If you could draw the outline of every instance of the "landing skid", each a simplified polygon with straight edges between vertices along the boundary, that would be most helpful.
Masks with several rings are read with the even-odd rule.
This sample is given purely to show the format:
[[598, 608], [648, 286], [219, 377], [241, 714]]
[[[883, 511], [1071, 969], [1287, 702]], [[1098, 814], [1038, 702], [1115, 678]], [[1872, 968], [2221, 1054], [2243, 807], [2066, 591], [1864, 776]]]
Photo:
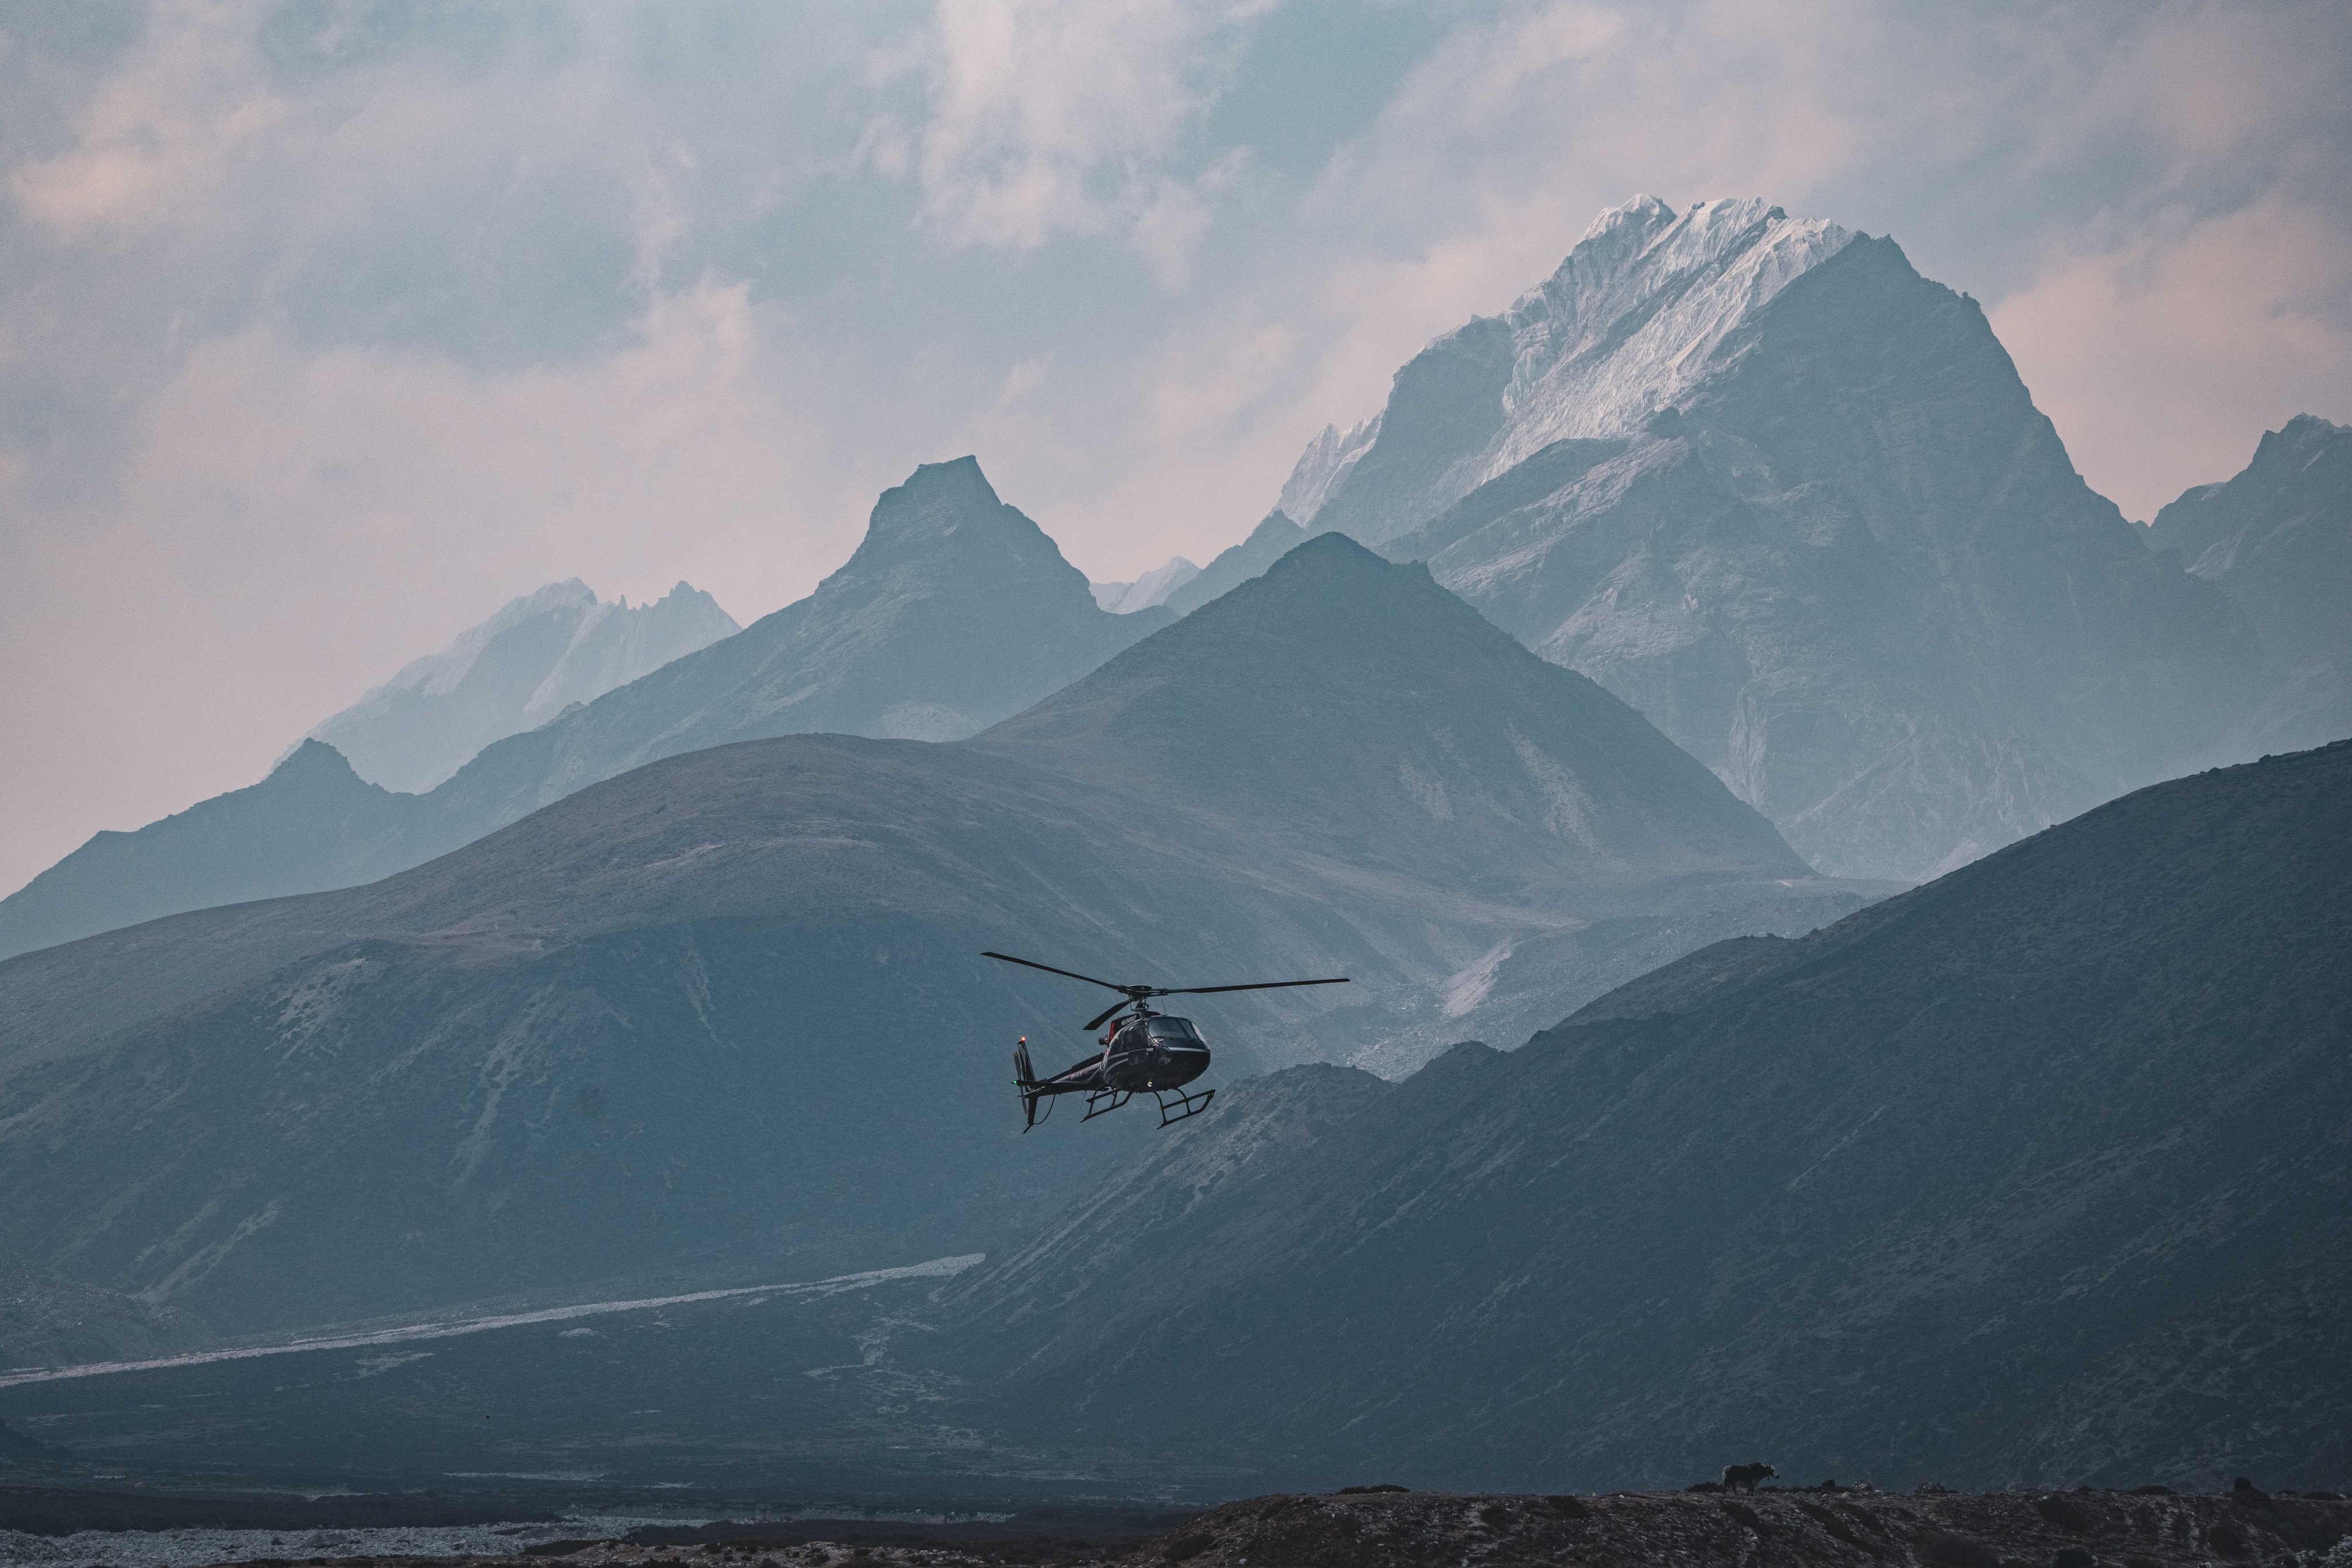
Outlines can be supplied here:
[[[1164, 1128], [1204, 1111], [1213, 1100], [1216, 1090], [1210, 1088], [1192, 1094], [1180, 1090], [1150, 1091], [1160, 1111], [1160, 1126]], [[1134, 1091], [1103, 1089], [1089, 1094], [1084, 1121], [1119, 1109], [1134, 1097]]]
[[[1198, 1114], [1206, 1110], [1217, 1092], [1213, 1088], [1194, 1093], [1177, 1091], [1159, 1091], [1155, 1095], [1161, 1116], [1160, 1124], [1163, 1128]], [[1171, 1115], [1171, 1099], [1176, 1108]]]

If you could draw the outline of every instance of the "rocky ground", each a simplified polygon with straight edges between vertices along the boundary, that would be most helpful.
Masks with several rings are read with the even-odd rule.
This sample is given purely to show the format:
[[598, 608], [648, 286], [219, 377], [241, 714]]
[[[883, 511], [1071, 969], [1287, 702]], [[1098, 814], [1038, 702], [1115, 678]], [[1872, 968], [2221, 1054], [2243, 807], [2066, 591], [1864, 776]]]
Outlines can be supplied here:
[[[1468, 1496], [1382, 1489], [1320, 1496], [1266, 1496], [1217, 1507], [1140, 1543], [1107, 1531], [1055, 1532], [1022, 1525], [920, 1525], [818, 1521], [642, 1529], [626, 1540], [541, 1542], [519, 1555], [572, 1568], [958, 1568], [983, 1564], [1114, 1565], [1118, 1568], [1430, 1568], [1723, 1563], [1739, 1568], [2352, 1568], [2352, 1502], [2336, 1494], [2238, 1491], [2194, 1497], [2150, 1488], [2131, 1491], [1879, 1494], [1862, 1490], [1766, 1489], [1753, 1493], [1692, 1492], [1591, 1497]], [[518, 1563], [509, 1556], [316, 1558], [341, 1568], [459, 1568]], [[246, 1559], [286, 1568], [289, 1559]]]
[[2144, 1492], [1884, 1495], [1854, 1491], [1805, 1490], [1592, 1497], [1486, 1497], [1399, 1492], [1262, 1499], [1219, 1507], [1126, 1561], [1139, 1568], [1155, 1561], [1210, 1568], [1255, 1563], [1261, 1568], [1433, 1568], [1439, 1564], [1623, 1564], [1719, 1563], [1750, 1568], [1822, 1564], [1954, 1568], [2168, 1568], [2194, 1563], [2281, 1564], [2329, 1552], [2352, 1531], [2352, 1501], [2247, 1490], [2224, 1496], [2178, 1496], [2152, 1488]]

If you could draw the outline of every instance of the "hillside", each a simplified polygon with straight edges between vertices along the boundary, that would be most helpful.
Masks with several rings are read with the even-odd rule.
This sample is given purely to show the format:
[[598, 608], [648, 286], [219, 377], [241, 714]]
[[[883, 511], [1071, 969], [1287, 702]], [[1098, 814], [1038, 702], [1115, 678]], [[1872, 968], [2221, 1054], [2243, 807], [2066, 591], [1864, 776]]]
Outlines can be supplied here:
[[[231, 1334], [508, 1295], [842, 1271], [994, 1247], [1019, 1236], [1147, 1133], [1137, 1117], [1021, 1140], [1003, 1075], [1017, 1034], [1076, 1056], [1095, 1001], [1066, 982], [986, 963], [982, 948], [1181, 984], [1345, 973], [1346, 995], [1206, 998], [1198, 1012], [1227, 1074], [1395, 1047], [1406, 1067], [1445, 1040], [1563, 1012], [1643, 965], [1642, 941], [1603, 942], [1589, 962], [1511, 972], [1501, 956], [1625, 921], [1646, 931], [1811, 928], [1864, 897], [1810, 877], [1768, 825], [1612, 697], [1521, 649], [1428, 580], [1334, 535], [980, 739], [948, 745], [810, 735], [699, 750], [589, 786], [458, 852], [365, 888], [178, 916], [0, 963], [0, 1180], [23, 1201], [0, 1208], [0, 1251], [90, 1284], [180, 1305]], [[1364, 647], [1364, 608], [1379, 613], [1378, 649]], [[1452, 728], [1433, 748], [1428, 722], [1443, 708]]]
[[1549, 1487], [1681, 1484], [1735, 1455], [1770, 1454], [1785, 1472], [1986, 1487], [2058, 1482], [2215, 1484], [2237, 1468], [2305, 1486], [2340, 1480], [2352, 1355], [2333, 1307], [2352, 1285], [2351, 988], [2339, 956], [2352, 946], [2352, 742], [2148, 788], [1800, 941], [1749, 940], [1695, 954], [1507, 1055], [1466, 1045], [1394, 1085], [1332, 1068], [1300, 1068], [1248, 1084], [1120, 1172], [1023, 1247], [963, 1278], [941, 1310], [954, 1365], [1012, 1441], [1100, 1444], [1278, 1474]]
[[307, 739], [259, 784], [211, 798], [134, 832], [102, 831], [0, 903], [0, 958], [194, 909], [329, 889], [371, 879], [401, 864], [415, 826], [414, 797], [395, 794], [360, 778], [339, 752], [324, 742]]
[[2136, 530], [2083, 482], [1975, 302], [1916, 274], [1897, 246], [1751, 201], [1703, 203], [1680, 213], [1643, 197], [1602, 216], [1552, 277], [1510, 308], [1438, 339], [1401, 370], [1379, 421], [1344, 441], [1328, 433], [1303, 456], [1294, 486], [1327, 489], [1309, 526], [1347, 531], [1395, 558], [1427, 560], [1436, 579], [1547, 658], [1587, 674], [1637, 708], [1759, 810], [1821, 870], [1923, 879], [2173, 772], [2208, 749], [2273, 679], [2247, 623], [2211, 586], [2141, 547]]

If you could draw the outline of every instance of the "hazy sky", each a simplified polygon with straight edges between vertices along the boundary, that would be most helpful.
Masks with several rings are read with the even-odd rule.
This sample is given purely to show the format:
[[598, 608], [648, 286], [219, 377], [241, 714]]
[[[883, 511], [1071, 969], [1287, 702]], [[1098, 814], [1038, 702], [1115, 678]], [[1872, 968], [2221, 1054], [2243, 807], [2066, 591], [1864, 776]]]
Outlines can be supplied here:
[[969, 453], [1096, 578], [1127, 577], [1178, 552], [1203, 561], [1264, 514], [1305, 440], [1377, 409], [1391, 372], [1424, 341], [1540, 280], [1600, 209], [1646, 191], [1675, 204], [1748, 194], [1900, 241], [1923, 272], [1979, 297], [2090, 481], [2135, 516], [2242, 466], [2260, 433], [2301, 410], [2352, 420], [2352, 6], [2281, 5], [1379, 4], [1372, 0], [976, 0], [964, 4], [123, 4], [0, 2], [0, 891], [102, 827], [128, 828], [257, 777], [303, 729], [521, 592], [567, 575], [635, 599], [690, 578], [745, 623], [803, 593], [853, 548], [874, 495], [917, 463]]

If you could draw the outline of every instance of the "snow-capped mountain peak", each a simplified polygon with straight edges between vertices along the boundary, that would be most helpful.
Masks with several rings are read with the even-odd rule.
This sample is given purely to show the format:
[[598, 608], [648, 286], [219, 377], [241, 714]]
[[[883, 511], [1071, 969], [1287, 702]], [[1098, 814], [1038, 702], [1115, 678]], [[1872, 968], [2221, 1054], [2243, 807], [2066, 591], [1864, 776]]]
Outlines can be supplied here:
[[1381, 416], [1377, 414], [1343, 433], [1329, 424], [1305, 449], [1280, 493], [1276, 509], [1299, 524], [1308, 523], [1380, 434]]
[[446, 780], [483, 747], [507, 735], [539, 726], [573, 702], [586, 701], [740, 629], [710, 595], [682, 582], [660, 601], [635, 606], [604, 600], [577, 578], [552, 584], [514, 600], [436, 653], [415, 660], [352, 706], [319, 723], [309, 734], [341, 750], [362, 778], [399, 792], [422, 792]]
[[1343, 437], [1328, 428], [1307, 447], [1284, 491], [1285, 510], [1380, 546], [1402, 535], [1541, 448], [1563, 438], [1620, 438], [1638, 432], [1657, 411], [1675, 406], [1737, 360], [1739, 329], [1798, 279], [1842, 251], [1858, 236], [1828, 221], [1792, 218], [1759, 197], [1702, 202], [1680, 212], [1646, 195], [1601, 214], [1551, 276], [1497, 317], [1479, 317], [1433, 342], [1398, 372], [1383, 413]]
[[1503, 395], [1504, 423], [1479, 482], [1562, 437], [1606, 438], [1632, 434], [1655, 411], [1671, 405], [1722, 366], [1722, 347], [1737, 327], [1798, 278], [1841, 250], [1855, 237], [1853, 231], [1824, 220], [1793, 218], [1759, 197], [1702, 202], [1679, 214], [1646, 195], [1602, 214], [1550, 279], [1521, 297], [1505, 316], [1514, 350], [1510, 381]]

